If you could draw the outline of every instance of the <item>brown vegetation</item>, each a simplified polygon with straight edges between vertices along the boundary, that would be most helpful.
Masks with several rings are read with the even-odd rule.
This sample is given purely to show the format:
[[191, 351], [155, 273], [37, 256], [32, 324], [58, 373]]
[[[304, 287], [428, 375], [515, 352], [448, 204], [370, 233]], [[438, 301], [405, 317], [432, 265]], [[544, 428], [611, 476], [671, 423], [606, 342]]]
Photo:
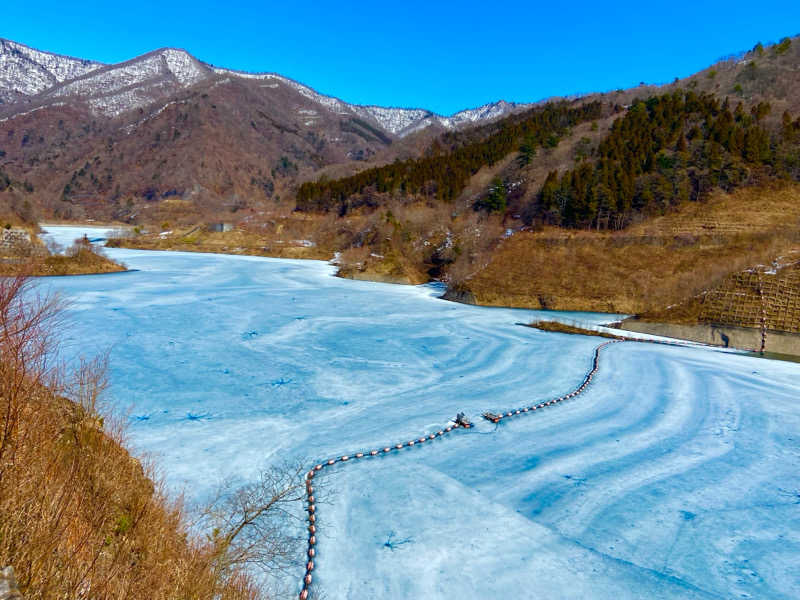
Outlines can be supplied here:
[[[48, 254], [42, 251], [21, 252], [16, 256], [0, 260], [0, 276], [14, 276], [22, 274], [29, 276], [57, 276], [111, 273], [125, 271], [127, 267], [113, 261], [103, 254], [101, 249], [97, 248], [86, 242], [78, 242], [71, 247], [63, 254]], [[39, 245], [33, 245], [33, 250], [40, 250]]]
[[282, 565], [292, 556], [281, 517], [286, 512], [284, 504], [302, 496], [302, 481], [292, 469], [265, 470], [261, 483], [224, 496], [225, 501], [206, 513], [208, 523], [215, 525], [214, 535], [202, 539], [189, 533], [186, 516], [180, 503], [169, 499], [154, 478], [152, 465], [139, 463], [125, 449], [124, 429], [120, 421], [109, 416], [100, 406], [104, 384], [102, 361], [85, 362], [71, 374], [53, 366], [51, 333], [59, 320], [58, 303], [51, 298], [37, 297], [24, 278], [0, 278], [0, 516], [0, 564], [14, 566], [20, 586], [27, 600], [71, 598], [188, 599], [259, 599], [259, 590], [242, 568], [256, 563], [267, 568]]
[[567, 232], [557, 229], [519, 233], [501, 243], [491, 255], [487, 266], [454, 283], [454, 289], [469, 290], [480, 304], [568, 310], [638, 313], [675, 304], [719, 283], [730, 274], [757, 264], [768, 264], [800, 245], [800, 185], [774, 189], [745, 189], [730, 195], [720, 193], [702, 205], [688, 205], [675, 214], [635, 226], [623, 233]]
[[621, 340], [626, 338], [608, 333], [599, 331], [591, 330], [555, 321], [536, 321], [527, 325], [527, 326], [544, 331], [551, 332], [601, 337], [611, 339], [617, 339]]

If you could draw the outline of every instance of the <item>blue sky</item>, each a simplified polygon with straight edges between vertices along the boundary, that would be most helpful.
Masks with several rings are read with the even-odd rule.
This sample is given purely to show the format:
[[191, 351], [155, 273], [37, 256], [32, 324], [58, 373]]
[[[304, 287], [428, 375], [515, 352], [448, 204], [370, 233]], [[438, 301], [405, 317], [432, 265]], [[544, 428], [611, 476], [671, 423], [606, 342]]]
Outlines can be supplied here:
[[666, 7], [660, 2], [515, 2], [426, 2], [410, 0], [399, 2], [264, 2], [233, 0], [223, 3], [200, 1], [120, 3], [10, 0], [0, 11], [0, 36], [44, 50], [114, 63], [162, 46], [182, 47], [206, 62], [240, 70], [277, 72], [353, 103], [421, 107], [445, 114], [499, 99], [522, 102], [553, 96], [663, 82], [689, 75], [722, 56], [800, 32], [800, 4], [796, 1], [757, 2], [673, 1]]

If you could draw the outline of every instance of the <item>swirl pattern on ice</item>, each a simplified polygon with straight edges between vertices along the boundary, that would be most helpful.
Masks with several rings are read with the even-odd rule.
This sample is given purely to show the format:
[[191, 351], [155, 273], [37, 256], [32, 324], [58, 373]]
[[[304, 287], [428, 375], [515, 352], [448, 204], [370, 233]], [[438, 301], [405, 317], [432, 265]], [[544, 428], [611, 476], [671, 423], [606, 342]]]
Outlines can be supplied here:
[[[603, 351], [601, 369], [579, 402], [565, 402], [539, 416], [503, 419], [501, 428], [479, 419], [472, 430], [403, 450], [402, 457], [351, 462], [331, 479], [333, 491], [320, 514], [315, 546], [322, 559], [313, 574], [328, 600], [351, 598], [692, 598], [800, 598], [796, 567], [800, 546], [800, 366], [706, 349], [618, 343]], [[338, 455], [344, 449], [380, 448], [389, 440], [408, 441], [441, 429], [442, 417], [462, 411], [475, 419], [485, 410], [529, 406], [574, 388], [589, 370], [596, 339], [541, 332], [513, 324], [543, 317], [533, 312], [463, 306], [438, 300], [436, 289], [340, 280], [325, 263], [191, 254], [108, 250], [137, 272], [50, 280], [45, 283], [69, 298], [72, 326], [63, 339], [65, 357], [111, 348], [111, 382], [114, 399], [132, 413], [131, 437], [138, 448], [156, 453], [170, 484], [201, 500], [222, 477], [249, 478], [265, 463]], [[306, 568], [304, 562], [286, 580], [296, 598]], [[571, 315], [589, 321], [603, 317]], [[74, 239], [82, 229], [63, 234]]]

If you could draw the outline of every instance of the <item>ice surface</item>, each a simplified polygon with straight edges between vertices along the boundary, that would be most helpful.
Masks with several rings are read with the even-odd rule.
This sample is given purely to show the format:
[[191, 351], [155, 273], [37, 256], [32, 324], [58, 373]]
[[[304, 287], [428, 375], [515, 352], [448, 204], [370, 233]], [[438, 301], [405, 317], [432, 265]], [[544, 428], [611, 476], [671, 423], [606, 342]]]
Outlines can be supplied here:
[[[477, 419], [482, 411], [511, 409], [573, 390], [590, 367], [597, 338], [547, 333], [514, 325], [544, 316], [533, 311], [471, 307], [439, 300], [436, 286], [412, 287], [337, 279], [331, 266], [323, 262], [109, 249], [107, 254], [140, 271], [118, 274], [44, 279], [40, 286], [60, 292], [71, 302], [63, 352], [66, 357], [110, 349], [113, 401], [131, 408], [131, 436], [137, 448], [157, 454], [171, 486], [201, 500], [222, 477], [233, 475], [247, 481], [260, 466], [298, 457], [308, 462], [412, 439], [437, 429], [462, 410], [479, 426], [392, 455], [341, 464], [325, 475], [329, 501], [319, 506], [316, 583], [328, 598], [614, 598], [798, 598], [800, 589], [800, 365], [704, 349], [621, 343], [604, 349], [593, 385], [578, 399], [494, 426]], [[81, 236], [85, 229], [51, 229], [63, 244]], [[571, 314], [570, 318], [599, 324], [605, 316]], [[302, 567], [288, 583], [299, 585]]]

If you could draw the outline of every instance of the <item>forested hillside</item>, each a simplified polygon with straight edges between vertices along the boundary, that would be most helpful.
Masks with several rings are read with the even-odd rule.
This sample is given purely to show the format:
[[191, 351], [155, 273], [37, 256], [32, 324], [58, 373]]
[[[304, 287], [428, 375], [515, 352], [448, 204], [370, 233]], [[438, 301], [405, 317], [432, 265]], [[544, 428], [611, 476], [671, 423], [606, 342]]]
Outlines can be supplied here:
[[783, 112], [781, 131], [772, 131], [763, 123], [770, 110], [769, 103], [760, 102], [747, 111], [741, 101], [734, 108], [727, 97], [723, 100], [708, 94], [676, 91], [672, 93], [637, 101], [613, 125], [592, 156], [587, 156], [560, 176], [557, 171], [550, 172], [544, 183], [537, 202], [532, 208], [532, 216], [550, 224], [572, 227], [602, 226], [617, 229], [626, 226], [637, 214], [658, 215], [683, 202], [703, 199], [715, 187], [728, 191], [738, 186], [759, 183], [768, 178], [793, 179], [800, 177], [800, 119]]
[[[648, 87], [550, 103], [492, 124], [462, 132], [448, 133], [436, 140], [422, 157], [366, 170], [345, 178], [303, 183], [297, 191], [297, 208], [306, 211], [338, 211], [340, 215], [359, 207], [375, 208], [391, 199], [455, 202], [459, 200], [488, 211], [521, 215], [527, 224], [544, 224], [575, 228], [620, 229], [645, 217], [661, 214], [683, 202], [702, 200], [714, 189], [729, 191], [739, 186], [759, 184], [774, 179], [795, 180], [800, 176], [798, 104], [792, 93], [800, 86], [795, 68], [800, 61], [799, 45], [788, 38], [767, 49], [761, 44], [741, 56], [729, 58], [697, 76], [659, 88]], [[482, 169], [496, 170], [495, 177], [480, 190], [468, 189], [471, 178]], [[580, 125], [589, 122], [592, 127], [576, 136]], [[544, 178], [535, 174], [546, 167]]]
[[353, 176], [333, 181], [323, 180], [301, 184], [297, 194], [297, 207], [301, 210], [329, 210], [336, 207], [342, 215], [353, 205], [371, 204], [369, 194], [363, 194], [370, 189], [378, 193], [397, 192], [404, 195], [414, 195], [449, 202], [457, 198], [469, 180], [481, 167], [494, 164], [524, 144], [527, 149], [545, 145], [554, 146], [569, 129], [579, 123], [599, 118], [604, 110], [600, 102], [580, 103], [576, 106], [561, 102], [546, 105], [532, 110], [521, 117], [512, 117], [504, 120], [498, 130], [477, 141], [461, 143], [462, 136], [452, 135], [434, 143], [424, 158], [407, 160], [363, 171]]

